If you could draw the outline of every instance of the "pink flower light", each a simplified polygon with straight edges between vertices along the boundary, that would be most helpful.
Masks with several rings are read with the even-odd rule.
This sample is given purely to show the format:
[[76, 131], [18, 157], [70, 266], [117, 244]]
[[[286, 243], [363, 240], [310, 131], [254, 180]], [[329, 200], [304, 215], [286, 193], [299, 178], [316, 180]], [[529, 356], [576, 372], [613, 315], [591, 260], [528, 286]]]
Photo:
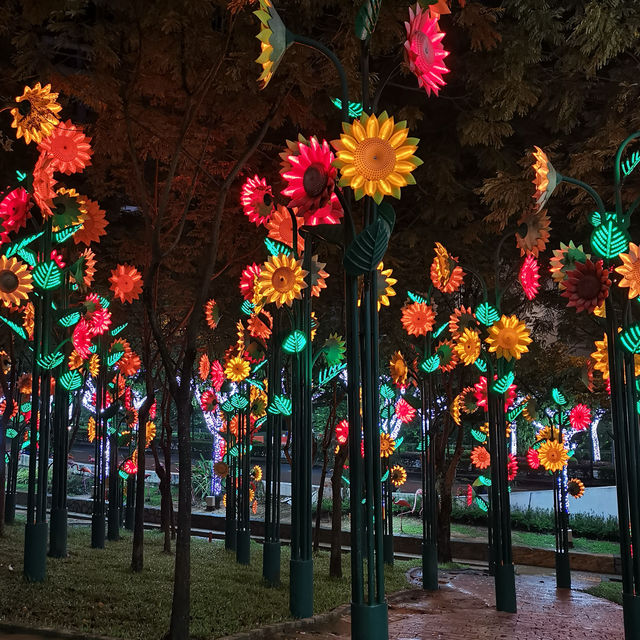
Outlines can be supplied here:
[[267, 184], [265, 179], [256, 175], [252, 178], [248, 178], [241, 189], [240, 201], [243, 211], [256, 226], [266, 223], [269, 219], [274, 209], [273, 195], [271, 187]]
[[583, 404], [579, 404], [572, 408], [569, 414], [569, 420], [572, 428], [579, 431], [587, 428], [591, 421], [591, 412], [589, 407]]
[[540, 289], [540, 284], [539, 282], [540, 276], [538, 264], [536, 258], [531, 253], [525, 257], [519, 272], [519, 281], [528, 300], [533, 300], [536, 296]]

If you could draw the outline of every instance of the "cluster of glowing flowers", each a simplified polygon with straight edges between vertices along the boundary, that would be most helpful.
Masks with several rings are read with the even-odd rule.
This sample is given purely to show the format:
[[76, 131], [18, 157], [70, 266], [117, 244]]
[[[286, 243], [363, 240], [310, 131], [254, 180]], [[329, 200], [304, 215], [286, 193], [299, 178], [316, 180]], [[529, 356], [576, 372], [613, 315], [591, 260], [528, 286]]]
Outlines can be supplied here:
[[591, 419], [591, 412], [588, 406], [582, 404], [578, 404], [573, 407], [569, 413], [569, 421], [572, 428], [578, 431], [586, 429], [590, 425]]
[[379, 118], [374, 114], [370, 115], [363, 113], [359, 119], [354, 120], [352, 124], [342, 123], [343, 131], [339, 139], [331, 142], [337, 152], [334, 164], [340, 171], [341, 177], [339, 185], [343, 187], [349, 186], [354, 192], [356, 201], [366, 195], [371, 197], [379, 204], [385, 195], [400, 198], [400, 188], [416, 182], [411, 172], [423, 163], [414, 154], [417, 149], [418, 139], [408, 137], [408, 130], [403, 122], [396, 124], [384, 111]]
[[[474, 386], [474, 395], [477, 407], [479, 407], [488, 410], [487, 379], [485, 376], [480, 376], [479, 381]], [[516, 399], [517, 386], [514, 384], [510, 384], [506, 392], [505, 403], [505, 412], [512, 406]], [[498, 376], [494, 375], [494, 380], [496, 380]]]
[[553, 255], [550, 260], [550, 271], [553, 281], [558, 283], [560, 289], [564, 289], [564, 283], [567, 277], [567, 272], [571, 271], [576, 263], [584, 263], [591, 255], [584, 252], [582, 245], [576, 247], [572, 240], [568, 245], [561, 243], [559, 249], [553, 250]]
[[519, 281], [528, 300], [533, 300], [539, 291], [540, 289], [540, 276], [538, 263], [535, 257], [531, 254], [526, 256], [519, 270]]
[[327, 364], [330, 367], [341, 363], [344, 359], [346, 351], [345, 341], [336, 333], [329, 334], [328, 339], [326, 339], [322, 348], [324, 357]]
[[16, 138], [23, 137], [27, 145], [32, 141], [37, 143], [50, 134], [59, 122], [57, 115], [62, 107], [57, 101], [58, 93], [51, 92], [51, 85], [47, 84], [43, 88], [39, 82], [32, 88], [25, 86], [23, 94], [15, 98], [18, 105], [11, 110], [11, 114], [14, 118], [11, 125], [16, 131]]
[[473, 365], [481, 353], [481, 343], [479, 335], [477, 331], [466, 328], [458, 337], [455, 346], [455, 351], [461, 362], [466, 366]]
[[[266, 225], [269, 238], [287, 245], [295, 249], [294, 245], [293, 230], [293, 223], [291, 214], [287, 208], [282, 206], [278, 205]], [[304, 240], [299, 232], [304, 223], [304, 219], [294, 213], [294, 217], [296, 221], [297, 232], [296, 236], [297, 246], [297, 253], [304, 251]]]
[[398, 465], [394, 465], [389, 471], [389, 480], [394, 487], [398, 488], [406, 482], [407, 478], [407, 472], [402, 466]]
[[396, 446], [396, 442], [389, 434], [382, 432], [380, 435], [380, 456], [383, 458], [390, 457], [394, 453]]
[[225, 376], [230, 380], [234, 382], [241, 382], [249, 376], [250, 372], [250, 365], [248, 361], [239, 356], [234, 356], [227, 363], [224, 370]]
[[261, 265], [254, 263], [247, 266], [242, 272], [239, 285], [239, 288], [244, 300], [252, 300], [254, 296], [255, 283], [261, 272]]
[[523, 236], [519, 230], [516, 234], [516, 243], [521, 252], [521, 255], [532, 255], [536, 257], [544, 250], [549, 239], [550, 231], [550, 221], [544, 212], [539, 212], [535, 209], [531, 209], [524, 213], [522, 217], [518, 220], [518, 225], [527, 227]]
[[251, 470], [251, 477], [254, 482], [259, 482], [262, 480], [263, 474], [262, 468], [258, 465], [254, 465]]
[[38, 147], [40, 151], [49, 154], [52, 159], [52, 166], [54, 170], [68, 175], [83, 171], [91, 162], [92, 151], [89, 138], [83, 133], [82, 129], [75, 125], [68, 119], [66, 122], [60, 123], [55, 127], [51, 134], [42, 140]]
[[565, 288], [560, 294], [568, 299], [567, 307], [574, 307], [577, 312], [584, 311], [591, 314], [608, 296], [611, 283], [608, 277], [609, 271], [603, 267], [603, 260], [593, 262], [589, 259], [582, 263], [576, 263], [573, 269], [567, 273], [567, 278], [564, 284]]
[[571, 478], [568, 482], [567, 488], [568, 492], [573, 498], [578, 499], [584, 495], [585, 487], [581, 480], [575, 478]]
[[390, 268], [385, 269], [383, 262], [380, 262], [377, 267], [376, 273], [377, 279], [377, 287], [378, 297], [377, 308], [379, 312], [382, 305], [386, 306], [390, 306], [390, 298], [396, 295], [396, 291], [392, 287], [397, 283], [397, 279], [392, 277], [393, 270]]
[[111, 273], [109, 280], [111, 289], [116, 297], [123, 303], [131, 303], [139, 297], [143, 289], [142, 277], [134, 265], [119, 264]]
[[554, 472], [562, 470], [566, 465], [568, 461], [568, 454], [563, 444], [555, 440], [545, 440], [538, 449], [538, 454], [540, 463], [545, 470]]
[[20, 187], [9, 192], [0, 202], [0, 221], [4, 232], [8, 233], [16, 231], [25, 226], [30, 213], [31, 204], [28, 192], [24, 188]]
[[496, 354], [497, 358], [505, 358], [508, 362], [513, 358], [520, 359], [523, 353], [528, 352], [528, 345], [533, 341], [529, 336], [529, 332], [525, 325], [515, 315], [508, 317], [503, 315], [500, 320], [494, 323], [488, 330], [489, 336], [485, 339], [489, 346], [489, 351]]
[[538, 469], [540, 465], [540, 461], [537, 449], [529, 448], [526, 456], [529, 467], [534, 470]]
[[247, 321], [247, 327], [252, 337], [264, 341], [268, 340], [272, 333], [273, 321], [272, 315], [267, 310], [263, 310], [258, 314], [252, 314]]
[[458, 264], [458, 258], [450, 255], [444, 246], [440, 242], [435, 242], [435, 256], [430, 269], [430, 277], [433, 284], [437, 289], [444, 293], [452, 293], [458, 290], [463, 282], [464, 274], [462, 269]]
[[32, 191], [33, 199], [41, 211], [43, 217], [47, 218], [52, 215], [51, 207], [56, 194], [54, 188], [56, 181], [53, 177], [53, 169], [51, 165], [51, 158], [41, 153], [33, 171]]
[[400, 398], [395, 405], [395, 416], [404, 424], [408, 424], [416, 417], [417, 411], [406, 399]]
[[487, 449], [483, 446], [477, 446], [472, 449], [470, 457], [473, 466], [481, 470], [485, 469], [489, 467], [491, 462], [490, 455]]
[[33, 289], [33, 282], [32, 277], [27, 265], [14, 257], [7, 257], [3, 255], [0, 258], [0, 299], [5, 306], [13, 305], [17, 306], [21, 305], [23, 301], [28, 300], [29, 294]]
[[267, 222], [270, 218], [274, 210], [274, 200], [271, 186], [268, 185], [265, 179], [256, 175], [252, 178], [247, 178], [241, 189], [240, 201], [244, 214], [247, 215], [250, 221], [258, 226]]
[[435, 313], [429, 304], [418, 302], [414, 302], [403, 307], [401, 321], [404, 328], [409, 335], [420, 336], [426, 336], [433, 328], [435, 321]]
[[260, 8], [253, 13], [260, 19], [260, 31], [257, 37], [261, 44], [261, 55], [255, 60], [262, 66], [262, 72], [258, 79], [261, 90], [266, 87], [274, 73], [290, 43], [287, 39], [287, 31], [285, 26], [274, 7], [271, 0], [260, 0]]
[[301, 262], [290, 256], [280, 254], [270, 257], [263, 265], [260, 275], [257, 280], [257, 286], [261, 295], [265, 297], [267, 303], [275, 303], [278, 308], [284, 305], [291, 306], [294, 300], [302, 298], [302, 289], [306, 288], [305, 278], [308, 273], [301, 268]]
[[220, 314], [218, 306], [214, 298], [212, 298], [205, 303], [204, 308], [205, 321], [206, 321], [208, 327], [212, 330], [216, 328], [219, 320]]
[[347, 443], [349, 434], [349, 424], [347, 420], [343, 419], [336, 425], [336, 429], [335, 431], [336, 435], [336, 439], [339, 445], [344, 445]]
[[509, 482], [513, 481], [517, 475], [518, 471], [518, 462], [515, 456], [511, 453], [508, 454], [507, 471], [507, 478]]
[[389, 365], [390, 369], [389, 369], [391, 378], [396, 385], [401, 387], [406, 385], [408, 371], [408, 367], [404, 358], [400, 351], [396, 351], [392, 356]]
[[558, 184], [558, 179], [556, 171], [543, 150], [534, 145], [535, 151], [533, 154], [535, 161], [532, 167], [535, 173], [535, 177], [532, 183], [537, 187], [533, 197], [536, 203], [536, 210], [539, 211], [543, 209]]
[[203, 353], [199, 360], [198, 370], [199, 376], [202, 381], [207, 380], [210, 374], [211, 365], [210, 360], [207, 354]]
[[417, 4], [415, 10], [409, 9], [409, 22], [405, 22], [407, 38], [404, 44], [405, 52], [405, 61], [412, 73], [416, 76], [419, 86], [424, 88], [429, 96], [432, 92], [437, 96], [441, 87], [446, 85], [442, 75], [449, 72], [443, 60], [448, 56], [448, 52], [443, 48], [441, 41], [445, 34], [439, 30], [437, 17], [431, 16]]
[[618, 273], [622, 275], [622, 278], [618, 284], [621, 287], [629, 289], [628, 294], [629, 299], [635, 298], [640, 296], [640, 247], [631, 242], [629, 244], [628, 253], [621, 253], [619, 256], [623, 264], [615, 269]]
[[453, 341], [443, 340], [436, 346], [435, 352], [438, 356], [440, 361], [439, 370], [444, 373], [452, 371], [457, 365], [459, 361]]
[[464, 333], [465, 329], [475, 329], [478, 325], [475, 314], [470, 307], [466, 308], [462, 305], [454, 310], [449, 319], [449, 331], [454, 339], [458, 339]]
[[92, 243], [99, 243], [102, 236], [106, 235], [106, 227], [108, 223], [105, 217], [105, 211], [99, 206], [97, 202], [83, 196], [83, 202], [84, 210], [82, 218], [82, 227], [74, 233], [73, 237], [75, 244], [83, 244], [88, 246]]

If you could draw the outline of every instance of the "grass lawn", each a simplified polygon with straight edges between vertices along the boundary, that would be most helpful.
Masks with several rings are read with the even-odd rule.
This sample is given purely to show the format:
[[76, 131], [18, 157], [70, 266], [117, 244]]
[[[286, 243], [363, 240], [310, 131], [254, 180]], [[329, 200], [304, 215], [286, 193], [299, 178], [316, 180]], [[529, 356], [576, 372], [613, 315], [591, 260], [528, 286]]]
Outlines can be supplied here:
[[588, 588], [584, 590], [585, 592], [595, 596], [607, 599], [620, 605], [622, 605], [622, 582], [604, 581], [599, 584]]
[[[27, 583], [22, 576], [24, 525], [19, 522], [7, 528], [7, 535], [0, 539], [0, 620], [27, 625], [81, 631], [131, 640], [158, 640], [168, 629], [172, 592], [173, 556], [162, 553], [162, 538], [159, 532], [145, 532], [145, 570], [140, 574], [132, 574], [129, 569], [131, 550], [131, 534], [125, 531], [120, 542], [109, 542], [104, 550], [90, 549], [90, 531], [88, 526], [69, 527], [69, 558], [47, 560], [47, 580], [43, 583]], [[282, 547], [282, 586], [272, 590], [262, 583], [262, 546], [252, 542], [252, 563], [248, 566], [237, 565], [234, 554], [226, 552], [222, 543], [192, 538], [191, 634], [194, 639], [214, 638], [288, 619], [288, 547]], [[327, 611], [350, 600], [349, 557], [343, 554], [344, 580], [328, 578], [329, 554], [321, 552], [314, 560], [314, 609], [316, 613]], [[409, 587], [405, 574], [417, 561], [396, 561], [394, 567], [386, 567], [386, 585], [388, 593]]]

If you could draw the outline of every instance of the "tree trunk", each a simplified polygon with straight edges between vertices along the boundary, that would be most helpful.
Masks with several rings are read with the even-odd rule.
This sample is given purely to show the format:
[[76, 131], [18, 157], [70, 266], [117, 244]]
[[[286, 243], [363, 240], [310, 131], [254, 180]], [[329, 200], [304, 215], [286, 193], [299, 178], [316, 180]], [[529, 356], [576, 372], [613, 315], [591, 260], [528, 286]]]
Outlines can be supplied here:
[[330, 562], [330, 577], [337, 578], [342, 578], [342, 549], [341, 544], [342, 522], [342, 497], [341, 492], [343, 471], [348, 452], [348, 447], [342, 445], [334, 459], [334, 464], [331, 481], [332, 489], [332, 515], [331, 528], [332, 532], [331, 539]]
[[146, 462], [145, 458], [146, 440], [146, 425], [150, 408], [153, 402], [153, 396], [147, 395], [139, 411], [138, 420], [138, 440], [137, 444], [138, 458], [138, 465], [136, 481], [136, 495], [134, 517], [134, 525], [131, 568], [132, 572], [140, 572], [143, 570], [144, 542], [144, 519], [145, 497], [145, 480]]
[[164, 544], [163, 551], [166, 553], [171, 553], [171, 515], [170, 474], [160, 461], [157, 446], [154, 441], [151, 446], [155, 464], [155, 469], [159, 479], [159, 489], [161, 496], [161, 529], [164, 533]]
[[451, 484], [443, 483], [440, 496], [437, 526], [437, 538], [438, 558], [439, 562], [451, 562], [452, 558], [451, 543], [451, 521], [452, 501]]

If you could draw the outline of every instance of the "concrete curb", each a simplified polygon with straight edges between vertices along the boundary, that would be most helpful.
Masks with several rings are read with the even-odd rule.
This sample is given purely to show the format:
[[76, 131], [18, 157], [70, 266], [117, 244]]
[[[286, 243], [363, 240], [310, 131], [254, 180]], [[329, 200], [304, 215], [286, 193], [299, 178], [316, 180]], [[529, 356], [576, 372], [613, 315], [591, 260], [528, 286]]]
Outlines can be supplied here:
[[82, 632], [63, 630], [48, 628], [33, 627], [0, 621], [0, 631], [9, 634], [25, 634], [46, 637], [44, 638], [52, 637], [57, 639], [60, 638], [72, 640], [119, 640], [119, 639], [106, 636], [89, 634]]

